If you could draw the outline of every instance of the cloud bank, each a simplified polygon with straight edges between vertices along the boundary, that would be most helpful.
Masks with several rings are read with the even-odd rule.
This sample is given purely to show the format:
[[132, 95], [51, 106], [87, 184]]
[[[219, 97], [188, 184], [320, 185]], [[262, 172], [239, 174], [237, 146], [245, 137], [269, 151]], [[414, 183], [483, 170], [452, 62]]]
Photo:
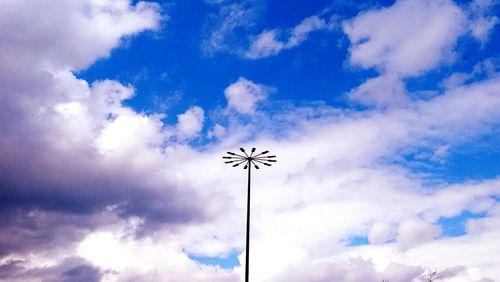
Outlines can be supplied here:
[[[271, 88], [242, 77], [220, 90], [226, 99], [226, 109], [210, 111], [196, 105], [182, 110], [175, 124], [167, 124], [162, 113], [145, 114], [123, 104], [135, 94], [134, 86], [111, 80], [87, 82], [74, 74], [108, 55], [126, 39], [142, 32], [158, 30], [165, 16], [157, 4], [148, 2], [75, 0], [64, 2], [6, 1], [0, 11], [0, 98], [2, 102], [0, 144], [0, 281], [241, 281], [242, 267], [226, 269], [193, 261], [188, 254], [222, 258], [236, 251], [243, 266], [244, 222], [243, 171], [228, 170], [219, 157], [236, 146], [268, 148], [279, 156], [279, 164], [261, 172], [254, 178], [252, 226], [252, 281], [424, 281], [427, 267], [438, 268], [442, 281], [493, 281], [500, 276], [498, 237], [500, 233], [500, 179], [494, 178], [451, 183], [443, 179], [434, 179], [411, 168], [411, 157], [432, 164], [462, 146], [471, 146], [487, 134], [497, 134], [500, 115], [500, 78], [495, 68], [478, 67], [424, 100], [409, 94], [404, 78], [421, 76], [452, 62], [458, 39], [472, 36], [485, 44], [496, 20], [479, 0], [464, 8], [450, 1], [398, 1], [390, 7], [367, 10], [344, 22], [343, 29], [350, 41], [349, 64], [377, 71], [380, 76], [369, 79], [348, 92], [348, 98], [367, 107], [363, 110], [314, 104], [276, 103], [272, 112], [258, 107], [268, 100]], [[287, 40], [278, 41], [276, 31], [266, 31], [256, 38], [253, 57], [266, 57], [302, 43], [309, 33], [326, 27], [322, 18], [309, 17], [293, 28]], [[464, 235], [447, 237], [441, 220], [463, 217], [466, 213], [476, 215], [463, 218]], [[231, 30], [241, 26], [237, 8], [225, 1], [209, 1], [214, 5], [225, 5], [232, 21], [222, 22], [219, 30]], [[208, 51], [226, 44], [216, 33], [206, 41]], [[217, 138], [200, 146], [190, 142], [203, 139], [206, 133]], [[219, 121], [209, 133], [204, 129], [209, 119]], [[366, 239], [367, 243], [356, 244], [356, 238]]]

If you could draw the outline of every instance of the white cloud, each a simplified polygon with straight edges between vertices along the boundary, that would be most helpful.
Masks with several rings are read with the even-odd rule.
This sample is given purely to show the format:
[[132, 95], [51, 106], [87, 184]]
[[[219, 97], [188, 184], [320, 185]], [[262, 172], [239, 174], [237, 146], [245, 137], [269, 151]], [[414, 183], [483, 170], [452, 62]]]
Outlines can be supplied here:
[[162, 139], [161, 131], [162, 123], [150, 117], [133, 114], [134, 115], [123, 115], [119, 116], [107, 125], [96, 139], [96, 145], [100, 152], [104, 154], [109, 153], [115, 153], [126, 154], [134, 151], [140, 148], [140, 149], [157, 146], [162, 143]]
[[369, 79], [359, 86], [349, 92], [348, 97], [352, 100], [363, 105], [380, 107], [382, 108], [406, 105], [410, 101], [407, 96], [404, 84], [397, 76], [391, 75], [384, 75], [375, 78]]
[[470, 74], [462, 73], [454, 73], [442, 81], [442, 84], [445, 89], [452, 89], [464, 84], [465, 82], [471, 78], [471, 76]]
[[260, 34], [256, 36], [251, 43], [249, 50], [245, 53], [245, 57], [253, 59], [261, 58], [269, 56], [278, 54], [286, 45], [286, 43], [280, 41], [276, 38], [278, 31], [274, 29], [270, 30], [264, 31]]
[[417, 219], [409, 219], [401, 222], [399, 226], [398, 233], [396, 238], [397, 242], [404, 246], [420, 243], [431, 240], [437, 237], [441, 234], [441, 228], [430, 223]]
[[177, 131], [177, 135], [181, 138], [192, 138], [198, 135], [202, 130], [205, 117], [204, 116], [204, 110], [198, 106], [193, 106], [182, 114], [178, 115], [178, 122], [176, 127]]
[[213, 266], [202, 266], [191, 260], [188, 257], [183, 251], [177, 240], [165, 234], [151, 238], [147, 238], [141, 239], [128, 236], [124, 231], [119, 229], [106, 232], [101, 231], [89, 235], [80, 243], [77, 249], [78, 255], [108, 270], [104, 277], [103, 281], [128, 281], [132, 280], [137, 281], [163, 281], [171, 279], [175, 279], [185, 281], [205, 281], [228, 282], [237, 281], [238, 275], [229, 271]]
[[[476, 134], [467, 130], [496, 117], [499, 113], [487, 104], [494, 102], [497, 96], [494, 89], [499, 82], [495, 80], [465, 87], [429, 101], [419, 103], [416, 108], [393, 110], [385, 113], [373, 114], [358, 118], [336, 119], [331, 117], [325, 121], [311, 121], [303, 128], [297, 129], [297, 134], [287, 134], [295, 137], [283, 142], [264, 141], [256, 146], [263, 148], [273, 148], [279, 157], [279, 165], [268, 170], [259, 172], [254, 183], [255, 215], [253, 222], [255, 230], [253, 266], [256, 272], [254, 279], [265, 282], [277, 269], [281, 269], [297, 260], [312, 260], [337, 253], [342, 247], [341, 239], [354, 235], [370, 237], [381, 242], [392, 239], [397, 232], [398, 246], [416, 246], [439, 235], [440, 228], [433, 223], [441, 216], [455, 216], [465, 209], [476, 210], [491, 209], [489, 197], [497, 192], [498, 180], [473, 187], [467, 185], [443, 187], [429, 194], [419, 181], [400, 168], [379, 166], [379, 158], [389, 157], [404, 147], [422, 146], [426, 139], [453, 140], [466, 132]], [[444, 119], [440, 112], [454, 109], [460, 113], [484, 112], [483, 118], [476, 115], [472, 126], [470, 116], [458, 115], [450, 119]], [[434, 262], [427, 262], [422, 256], [420, 261], [415, 260], [405, 264], [416, 266], [433, 266]], [[371, 222], [390, 222], [380, 230], [372, 230]], [[471, 110], [479, 105], [487, 107], [482, 110]], [[457, 263], [446, 266], [439, 264], [440, 269], [461, 264]], [[422, 216], [421, 220], [407, 219], [414, 216]], [[482, 102], [471, 103], [471, 97]], [[471, 196], [476, 192], [484, 196]], [[452, 128], [459, 130], [454, 133], [450, 132]], [[281, 174], [281, 180], [274, 178]], [[467, 108], [455, 107], [459, 104]], [[387, 246], [382, 243], [381, 250]], [[383, 270], [387, 263], [379, 271]]]
[[220, 52], [226, 52], [236, 54], [248, 59], [258, 59], [278, 54], [283, 50], [290, 49], [298, 46], [304, 42], [312, 32], [331, 28], [332, 24], [315, 15], [303, 19], [299, 24], [292, 28], [284, 30], [280, 29], [271, 29], [265, 30], [250, 39], [248, 48], [244, 47], [246, 39], [241, 39], [237, 32], [249, 33], [255, 25], [256, 18], [258, 18], [257, 12], [261, 10], [262, 2], [251, 0], [241, 0], [239, 1], [206, 1], [207, 3], [218, 7], [218, 14], [209, 14], [205, 28], [205, 36], [202, 42], [201, 47], [203, 53], [210, 56]]
[[385, 243], [394, 238], [395, 232], [395, 225], [387, 222], [379, 221], [375, 222], [368, 232], [367, 237], [370, 243], [373, 244], [381, 244]]
[[499, 18], [495, 17], [490, 17], [488, 18], [480, 18], [476, 20], [471, 24], [470, 28], [472, 35], [478, 39], [478, 40], [483, 41], [483, 42], [487, 40], [489, 36], [489, 34], [493, 27], [497, 24]]
[[273, 281], [294, 281], [301, 282], [312, 281], [316, 282], [337, 281], [364, 282], [371, 282], [380, 281], [379, 274], [374, 269], [370, 262], [359, 258], [352, 258], [347, 260], [333, 263], [329, 262], [317, 262], [313, 263], [307, 262], [303, 262], [302, 265], [298, 265], [289, 269], [280, 276], [273, 279]]
[[201, 44], [201, 50], [203, 54], [211, 56], [219, 52], [239, 53], [237, 36], [233, 33], [239, 29], [247, 30], [251, 27], [256, 16], [256, 11], [259, 5], [258, 1], [253, 0], [229, 1], [219, 1], [208, 1], [209, 4], [218, 6], [218, 13], [212, 13], [207, 17], [205, 26], [204, 37]]
[[[448, 279], [461, 279], [471, 281], [494, 276], [499, 272], [474, 259], [447, 261], [441, 257], [442, 262], [427, 256], [433, 247], [445, 248], [451, 244], [456, 249], [472, 256], [480, 254], [491, 261], [496, 257], [497, 250], [472, 250], [482, 235], [492, 239], [497, 231], [494, 223], [474, 225], [477, 233], [460, 239], [435, 239], [441, 229], [436, 223], [439, 218], [458, 216], [462, 211], [487, 212], [493, 217], [496, 203], [490, 198], [498, 193], [498, 180], [451, 185], [442, 183], [432, 189], [425, 187], [421, 178], [401, 167], [389, 164], [393, 158], [398, 159], [401, 152], [424, 147], [439, 150], [443, 143], [452, 147], [467, 140], [474, 140], [500, 115], [497, 89], [500, 82], [496, 77], [489, 80], [458, 87], [430, 100], [414, 102], [407, 107], [365, 113], [327, 112], [285, 130], [286, 134], [274, 138], [266, 133], [249, 145], [264, 149], [269, 148], [280, 157], [276, 166], [258, 172], [253, 179], [252, 279], [258, 281], [285, 279], [289, 268], [295, 271], [293, 277], [298, 281], [307, 281], [312, 270], [318, 268], [318, 278], [373, 279], [378, 282], [383, 278], [393, 280], [399, 277], [419, 277], [426, 266], [435, 267], [442, 271], [463, 265], [465, 270]], [[244, 234], [244, 211], [245, 199], [242, 195], [244, 172], [213, 163], [227, 149], [223, 143], [213, 146], [205, 152], [185, 154], [180, 152], [184, 161], [176, 167], [180, 175], [189, 175], [197, 167], [205, 167], [191, 183], [198, 193], [213, 193], [231, 205], [212, 222], [189, 226], [180, 232], [181, 244], [186, 251], [212, 256], [227, 254], [232, 249], [242, 249]], [[346, 248], [345, 243], [350, 236], [367, 236], [375, 245], [367, 249], [360, 247]], [[248, 128], [243, 124], [233, 127], [227, 127], [226, 139]], [[361, 255], [365, 263], [338, 263]], [[285, 114], [296, 120], [303, 118], [294, 111]], [[253, 123], [265, 133], [268, 123]], [[338, 265], [321, 264], [323, 260], [332, 261]], [[393, 263], [404, 265], [401, 270], [394, 266], [389, 267]], [[395, 244], [386, 242], [396, 238]], [[485, 272], [474, 273], [479, 268]], [[338, 269], [334, 273], [327, 269]], [[443, 110], [449, 114], [443, 117]], [[435, 143], [428, 140], [440, 140]]]
[[300, 44], [307, 39], [308, 34], [314, 31], [324, 29], [328, 27], [328, 26], [324, 19], [322, 19], [317, 16], [311, 16], [303, 20], [296, 26], [292, 29], [290, 37], [287, 42], [287, 47], [294, 47]]
[[240, 77], [237, 81], [228, 86], [224, 91], [225, 96], [227, 101], [227, 107], [236, 111], [240, 113], [247, 114], [253, 114], [256, 110], [258, 103], [268, 98], [269, 88], [260, 84], [255, 83], [242, 77]]
[[207, 137], [210, 138], [215, 138], [219, 139], [224, 137], [226, 134], [226, 128], [219, 124], [215, 124], [215, 126], [208, 132]]
[[[468, 32], [482, 42], [486, 42], [490, 31], [497, 21], [497, 17], [487, 14], [493, 4], [487, 0], [479, 0], [471, 2], [467, 7], [460, 7], [450, 0], [429, 1], [401, 0], [389, 7], [366, 11], [351, 19], [344, 22], [343, 29], [351, 43], [349, 60], [351, 64], [365, 68], [375, 68], [381, 73], [379, 77], [370, 79], [348, 93], [350, 99], [363, 105], [372, 106], [383, 108], [405, 105], [409, 101], [402, 78], [421, 75], [426, 72], [452, 62], [456, 54], [454, 48], [457, 40]], [[471, 75], [456, 73], [443, 82], [444, 88], [451, 89], [470, 79]]]
[[[431, 252], [427, 245], [449, 244], [448, 239], [435, 239], [441, 228], [435, 223], [441, 216], [454, 217], [466, 209], [476, 212], [493, 211], [495, 204], [490, 197], [497, 194], [498, 180], [452, 185], [441, 184], [435, 189], [426, 188], [421, 178], [398, 166], [391, 165], [382, 160], [397, 158], [401, 152], [423, 147], [439, 150], [443, 143], [453, 147], [458, 142], [472, 140], [500, 116], [497, 89], [500, 82], [497, 78], [455, 88], [431, 100], [414, 102], [407, 107], [365, 113], [333, 112], [328, 111], [302, 122], [296, 120], [303, 117], [292, 111], [284, 114], [297, 121], [294, 126], [285, 130], [284, 138], [263, 134], [249, 145], [264, 149], [270, 148], [279, 158], [276, 166], [257, 172], [253, 179], [252, 279], [256, 281], [287, 279], [288, 268], [296, 271], [292, 276], [298, 281], [309, 281], [310, 273], [318, 267], [318, 278], [372, 279], [377, 282], [384, 278], [396, 281], [397, 277], [419, 277], [427, 266], [437, 267], [440, 271], [463, 264], [467, 271], [456, 276], [467, 281], [487, 277], [495, 277], [493, 268], [485, 268], [472, 259], [466, 263], [456, 261], [445, 263], [426, 257], [424, 250]], [[233, 248], [241, 249], [244, 244], [244, 211], [245, 199], [242, 195], [244, 172], [213, 164], [227, 149], [223, 143], [187, 159], [178, 168], [182, 175], [187, 175], [196, 167], [205, 167], [207, 171], [199, 172], [193, 184], [200, 193], [214, 192], [232, 205], [210, 224], [188, 226], [182, 244], [186, 250], [211, 256], [226, 254]], [[372, 251], [361, 252], [362, 248], [345, 248], [345, 241], [352, 236], [366, 236], [375, 244]], [[331, 266], [319, 262], [326, 260], [335, 262], [348, 260], [362, 254], [365, 263], [350, 263]], [[459, 243], [454, 247], [468, 254], [476, 254], [469, 248], [478, 242], [472, 236], [470, 240]], [[243, 124], [227, 128], [225, 140], [249, 128]], [[488, 271], [472, 277], [468, 273], [479, 267]], [[254, 126], [265, 132], [269, 123], [254, 122]], [[392, 262], [404, 265], [403, 269], [387, 268]], [[496, 256], [493, 249], [482, 256], [492, 258]], [[476, 228], [480, 234], [494, 231], [485, 228]], [[445, 118], [442, 114], [443, 110], [449, 113]], [[428, 139], [440, 141], [435, 144]], [[338, 269], [334, 273], [327, 269]], [[394, 239], [396, 243], [386, 243]]]
[[415, 267], [407, 266], [400, 264], [396, 263], [392, 263], [387, 266], [382, 275], [386, 281], [414, 281], [413, 279], [420, 276], [423, 272], [423, 267]]
[[[312, 16], [307, 18], [306, 18], [300, 23], [292, 29], [286, 32], [278, 29], [266, 30], [255, 37], [250, 43], [250, 47], [244, 54], [245, 57], [251, 59], [258, 59], [278, 54], [283, 50], [293, 48], [303, 43], [311, 32], [328, 28], [328, 24], [322, 19], [317, 16]], [[282, 33], [286, 33], [287, 40], [283, 41], [279, 40], [278, 38]]]
[[[3, 273], [1, 279], [25, 281], [66, 281], [70, 272], [76, 280], [97, 281], [107, 268], [114, 269], [124, 265], [140, 249], [151, 256], [157, 254], [141, 242], [128, 242], [165, 224], [173, 226], [191, 221], [203, 221], [211, 216], [200, 210], [199, 195], [189, 188], [164, 154], [167, 137], [163, 131], [164, 125], [159, 114], [144, 115], [124, 105], [123, 101], [133, 96], [134, 88], [111, 80], [98, 81], [89, 86], [87, 81], [76, 78], [72, 72], [84, 68], [110, 53], [112, 48], [119, 47], [123, 38], [148, 30], [156, 30], [162, 17], [158, 4], [140, 1], [134, 4], [127, 0], [108, 0], [90, 1], [77, 0], [73, 1], [4, 1], [0, 10], [0, 99], [6, 110], [0, 111], [1, 137], [0, 155], [2, 198], [8, 205], [2, 205], [2, 222], [10, 227], [1, 229], [2, 265], [14, 258], [13, 276]], [[185, 265], [172, 263], [168, 270], [185, 282], [198, 274], [198, 281], [234, 281], [234, 275], [213, 267], [200, 267], [188, 259], [181, 249], [172, 249], [173, 262], [182, 260]], [[179, 130], [187, 136], [199, 131], [203, 114], [200, 108], [194, 107], [180, 117]], [[112, 274], [108, 281], [148, 279], [139, 277], [134, 279], [141, 270], [139, 266], [129, 272]], [[121, 255], [119, 265], [112, 265], [91, 253], [108, 248], [110, 257]], [[72, 260], [67, 266], [65, 257], [77, 255], [76, 244], [83, 239], [81, 256], [89, 257], [96, 265], [80, 259]], [[123, 242], [112, 236], [98, 236], [114, 228], [128, 231]], [[221, 203], [213, 198], [209, 213], [217, 213]], [[144, 277], [158, 275], [153, 266]], [[88, 276], [78, 276], [73, 272], [88, 270]], [[22, 177], [13, 171], [32, 171]], [[18, 224], [25, 221], [34, 222], [31, 226]], [[139, 219], [137, 224], [130, 224], [129, 219]], [[171, 273], [162, 273], [161, 278]], [[170, 147], [169, 152], [178, 150]]]
[[469, 18], [469, 30], [473, 37], [474, 37], [484, 44], [487, 41], [491, 31], [498, 22], [498, 17], [491, 13], [490, 9], [495, 5], [495, 1], [489, 0], [475, 0], [470, 2], [467, 10]]
[[365, 68], [375, 68], [384, 73], [389, 73], [404, 76], [415, 76], [432, 69], [443, 63], [453, 59], [453, 48], [459, 36], [463, 35], [467, 30], [467, 19], [462, 10], [453, 2], [446, 0], [433, 1], [401, 0], [389, 7], [365, 12], [350, 20], [345, 22], [343, 27], [352, 45], [350, 49], [350, 63]]
[[[111, 49], [119, 46], [121, 39], [125, 36], [130, 36], [145, 30], [158, 28], [161, 17], [159, 13], [159, 5], [155, 3], [139, 1], [136, 5], [130, 5], [130, 0], [102, 1], [90, 1], [79, 0], [62, 2], [55, 0], [40, 2], [7, 0], [2, 2], [2, 10], [0, 14], [0, 29], [2, 33], [2, 43], [0, 47], [0, 62], [6, 66], [19, 65], [20, 60], [42, 65], [51, 69], [78, 70], [86, 67], [98, 58], [108, 56]], [[19, 55], [15, 57], [8, 56], [12, 51]]]

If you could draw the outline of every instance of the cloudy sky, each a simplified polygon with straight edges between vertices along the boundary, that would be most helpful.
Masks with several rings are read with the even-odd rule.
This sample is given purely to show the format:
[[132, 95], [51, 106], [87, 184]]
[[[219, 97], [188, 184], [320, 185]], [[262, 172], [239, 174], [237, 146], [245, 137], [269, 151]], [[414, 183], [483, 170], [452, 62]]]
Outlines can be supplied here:
[[252, 174], [251, 281], [353, 281], [357, 282], [422, 281], [429, 270], [437, 270], [441, 281], [500, 282], [500, 145], [500, 1], [490, 0], [455, 1], [449, 0], [348, 1], [338, 0], [186, 0], [178, 1], [84, 0], [0, 0], [0, 281], [190, 281], [242, 282], [245, 253], [246, 171], [225, 166], [221, 156], [240, 147], [269, 150], [279, 156], [276, 165]]

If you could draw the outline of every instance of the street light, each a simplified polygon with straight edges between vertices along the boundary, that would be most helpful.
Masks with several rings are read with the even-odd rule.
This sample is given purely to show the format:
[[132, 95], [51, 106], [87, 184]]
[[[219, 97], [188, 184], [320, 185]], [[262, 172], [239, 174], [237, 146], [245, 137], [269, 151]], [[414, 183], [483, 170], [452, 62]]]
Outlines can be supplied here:
[[237, 154], [232, 152], [227, 152], [228, 156], [223, 156], [223, 159], [226, 159], [225, 163], [230, 164], [234, 167], [244, 164], [244, 169], [248, 169], [248, 178], [247, 201], [247, 210], [246, 233], [246, 254], [245, 277], [245, 282], [249, 282], [249, 244], [250, 238], [249, 234], [250, 230], [250, 196], [251, 174], [251, 167], [253, 166], [257, 169], [259, 169], [258, 163], [267, 166], [271, 166], [271, 163], [276, 162], [276, 156], [272, 155], [267, 155], [270, 151], [265, 151], [259, 154], [254, 155], [256, 149], [253, 147], [249, 156], [244, 149], [240, 147], [240, 150], [244, 155]]

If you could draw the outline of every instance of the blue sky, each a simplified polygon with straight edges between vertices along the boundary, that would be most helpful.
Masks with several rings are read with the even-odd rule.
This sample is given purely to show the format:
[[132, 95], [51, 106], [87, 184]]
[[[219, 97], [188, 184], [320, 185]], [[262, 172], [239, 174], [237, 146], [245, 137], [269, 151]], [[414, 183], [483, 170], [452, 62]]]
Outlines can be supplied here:
[[[181, 113], [183, 107], [196, 104], [211, 108], [225, 104], [223, 89], [241, 76], [275, 87], [280, 91], [271, 100], [313, 101], [320, 100], [330, 104], [345, 103], [340, 96], [355, 86], [367, 76], [374, 73], [354, 70], [344, 64], [348, 46], [347, 38], [342, 35], [339, 26], [336, 30], [319, 32], [311, 35], [311, 40], [305, 42], [294, 50], [263, 60], [246, 60], [236, 55], [219, 52], [204, 55], [200, 40], [207, 36], [204, 31], [210, 28], [210, 21], [201, 15], [217, 14], [217, 6], [211, 6], [199, 1], [187, 1], [162, 6], [169, 14], [169, 19], [163, 23], [165, 30], [155, 33], [146, 33], [131, 40], [126, 47], [115, 50], [110, 58], [102, 59], [77, 75], [89, 81], [110, 78], [116, 79], [125, 84], [132, 83], [137, 89], [137, 95], [127, 103], [139, 109], [150, 110], [156, 107], [151, 99], [153, 93], [164, 99], [168, 99], [178, 93], [182, 93], [182, 99], [177, 99], [179, 104], [168, 111], [174, 121], [177, 114]], [[289, 28], [298, 24], [302, 19], [320, 12], [329, 6], [328, 1], [306, 4], [302, 1], [287, 2], [285, 6], [279, 1], [271, 1], [265, 4], [259, 4], [259, 14], [252, 16], [252, 26], [247, 28], [249, 34], [241, 34], [243, 38], [270, 28]], [[352, 9], [341, 7], [341, 12], [352, 16]], [[290, 14], [281, 12], [285, 9], [290, 10]], [[230, 38], [228, 41], [242, 40]], [[290, 8], [289, 5], [302, 8]], [[337, 44], [342, 45], [332, 50]]]
[[222, 154], [243, 147], [271, 151], [279, 157], [275, 166], [260, 170], [253, 175], [251, 281], [422, 281], [428, 268], [438, 270], [443, 281], [494, 281], [500, 277], [498, 238], [500, 234], [500, 147], [499, 2], [495, 0], [454, 1], [450, 0], [347, 1], [209, 0], [165, 1], [96, 0], [47, 1], [7, 0], [0, 11], [0, 169], [0, 256], [0, 281], [242, 281], [244, 266], [245, 172], [223, 165]]

